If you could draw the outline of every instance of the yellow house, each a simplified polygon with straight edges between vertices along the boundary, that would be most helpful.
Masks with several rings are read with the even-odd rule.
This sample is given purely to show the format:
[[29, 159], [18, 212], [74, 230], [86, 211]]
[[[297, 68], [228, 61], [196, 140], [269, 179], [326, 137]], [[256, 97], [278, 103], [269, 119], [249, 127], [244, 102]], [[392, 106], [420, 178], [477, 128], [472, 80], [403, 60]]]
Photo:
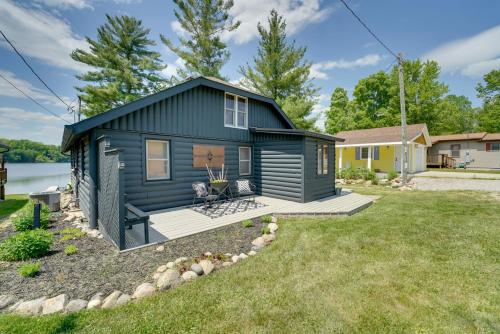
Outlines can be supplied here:
[[[402, 151], [401, 129], [400, 125], [395, 127], [388, 127], [338, 132], [336, 136], [345, 139], [345, 142], [336, 145], [336, 168], [340, 169], [352, 167], [354, 168], [363, 167], [378, 172], [401, 171]], [[426, 170], [427, 148], [431, 146], [431, 141], [426, 124], [414, 124], [407, 126], [408, 150], [408, 173], [414, 173]]]

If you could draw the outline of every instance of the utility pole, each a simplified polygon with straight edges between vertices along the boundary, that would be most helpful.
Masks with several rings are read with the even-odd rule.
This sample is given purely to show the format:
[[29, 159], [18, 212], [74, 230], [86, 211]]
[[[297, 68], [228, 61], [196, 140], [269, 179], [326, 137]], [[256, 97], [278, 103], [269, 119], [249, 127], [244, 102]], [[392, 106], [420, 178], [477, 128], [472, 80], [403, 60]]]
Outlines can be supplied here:
[[81, 119], [81, 98], [82, 97], [78, 96], [78, 123]]
[[404, 78], [403, 71], [403, 57], [400, 52], [398, 55], [398, 61], [399, 83], [400, 99], [401, 121], [401, 125], [402, 147], [402, 168], [401, 172], [402, 184], [405, 185], [407, 184], [408, 157], [407, 132], [405, 101]]

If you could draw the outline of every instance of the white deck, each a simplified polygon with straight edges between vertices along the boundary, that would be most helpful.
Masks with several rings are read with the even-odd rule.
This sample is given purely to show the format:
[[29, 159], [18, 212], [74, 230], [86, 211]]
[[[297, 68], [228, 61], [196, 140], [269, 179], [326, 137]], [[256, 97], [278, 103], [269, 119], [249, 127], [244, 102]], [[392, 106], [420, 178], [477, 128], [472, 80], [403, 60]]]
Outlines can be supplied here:
[[[279, 199], [262, 196], [257, 196], [255, 200], [267, 206], [264, 207], [230, 215], [227, 215], [213, 219], [203, 214], [196, 212], [189, 207], [177, 208], [153, 212], [149, 212], [150, 216], [150, 243], [154, 243], [176, 239], [231, 224], [269, 214], [284, 215], [350, 215], [359, 211], [370, 205], [376, 197], [362, 195], [354, 193], [343, 193], [342, 196], [334, 196], [307, 203], [300, 203]], [[133, 230], [127, 230], [127, 238], [131, 237], [137, 241], [137, 246], [144, 242], [142, 230], [142, 226], [135, 225]]]

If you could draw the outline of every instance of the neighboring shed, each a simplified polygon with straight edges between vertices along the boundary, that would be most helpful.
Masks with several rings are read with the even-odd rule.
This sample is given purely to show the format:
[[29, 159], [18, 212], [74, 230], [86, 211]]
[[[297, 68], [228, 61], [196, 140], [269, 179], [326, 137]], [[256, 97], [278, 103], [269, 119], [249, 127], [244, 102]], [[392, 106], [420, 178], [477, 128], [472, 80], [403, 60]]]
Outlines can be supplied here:
[[207, 181], [206, 161], [219, 169], [223, 163], [228, 172], [228, 179], [233, 184], [236, 179], [248, 179], [256, 184], [258, 193], [299, 202], [303, 202], [335, 194], [334, 146], [338, 138], [297, 129], [275, 102], [269, 98], [214, 78], [198, 77], [104, 113], [65, 127], [62, 145], [62, 151], [71, 151], [73, 172], [72, 179], [75, 193], [84, 214], [92, 227], [99, 226], [100, 230], [120, 248], [127, 248], [127, 242], [122, 224], [128, 214], [123, 210], [126, 202], [144, 213], [192, 204], [193, 196], [192, 183], [196, 181]]

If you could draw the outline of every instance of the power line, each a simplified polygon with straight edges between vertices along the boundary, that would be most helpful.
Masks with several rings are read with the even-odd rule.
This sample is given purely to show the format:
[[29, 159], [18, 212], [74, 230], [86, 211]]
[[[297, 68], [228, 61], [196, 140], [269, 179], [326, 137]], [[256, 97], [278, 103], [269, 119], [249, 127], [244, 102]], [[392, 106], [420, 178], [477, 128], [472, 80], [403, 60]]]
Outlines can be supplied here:
[[376, 35], [361, 19], [348, 5], [345, 1], [346, 0], [340, 0], [351, 13], [360, 23], [382, 46], [391, 54], [397, 59], [399, 60], [399, 58], [397, 54], [393, 51]]
[[63, 100], [53, 89], [49, 87], [47, 83], [39, 76], [33, 68], [24, 57], [16, 48], [13, 44], [6, 36], [3, 31], [0, 30], [0, 33], [7, 42], [13, 49], [15, 52], [22, 60], [25, 64], [31, 71], [42, 83], [49, 91], [65, 105], [69, 108], [73, 109], [70, 105]]
[[53, 116], [69, 124], [71, 123], [61, 117], [60, 116], [53, 112], [48, 109], [40, 103], [30, 96], [23, 91], [19, 88], [13, 83], [5, 77], [0, 73], [0, 78], [4, 79], [4, 80], [21, 93], [33, 102], [43, 109], [49, 113]]

